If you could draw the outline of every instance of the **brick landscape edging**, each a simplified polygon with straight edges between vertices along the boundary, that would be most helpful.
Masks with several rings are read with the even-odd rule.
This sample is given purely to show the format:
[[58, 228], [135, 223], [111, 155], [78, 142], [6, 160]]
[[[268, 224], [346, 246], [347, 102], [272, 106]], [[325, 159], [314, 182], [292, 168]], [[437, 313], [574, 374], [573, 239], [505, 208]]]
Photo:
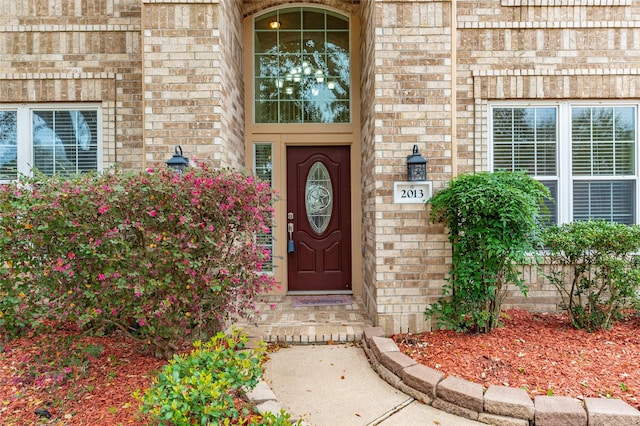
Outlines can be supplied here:
[[492, 385], [485, 392], [482, 385], [453, 376], [447, 377], [441, 372], [418, 363], [401, 352], [393, 340], [385, 337], [381, 327], [369, 327], [364, 330], [362, 342], [364, 350], [374, 370], [387, 382], [401, 391], [426, 404], [458, 416], [493, 425], [500, 426], [640, 426], [640, 412], [622, 400], [598, 398], [584, 398], [584, 405], [572, 398], [563, 396], [536, 396], [533, 401], [524, 389]]

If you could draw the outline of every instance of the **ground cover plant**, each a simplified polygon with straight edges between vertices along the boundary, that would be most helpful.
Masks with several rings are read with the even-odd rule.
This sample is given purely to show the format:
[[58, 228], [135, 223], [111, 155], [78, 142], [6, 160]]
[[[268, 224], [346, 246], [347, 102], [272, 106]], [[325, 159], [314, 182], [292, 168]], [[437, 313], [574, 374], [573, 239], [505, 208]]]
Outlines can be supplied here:
[[537, 236], [540, 230], [544, 200], [549, 197], [549, 192], [542, 184], [524, 173], [500, 171], [460, 175], [449, 183], [448, 187], [435, 194], [428, 202], [431, 207], [431, 222], [442, 223], [448, 228], [450, 242], [452, 246], [452, 263], [442, 297], [426, 309], [426, 317], [435, 319], [439, 326], [460, 331], [489, 332], [499, 324], [501, 306], [508, 284], [513, 284], [526, 295], [527, 288], [520, 274], [521, 265], [531, 262], [531, 255], [539, 246]]
[[262, 375], [262, 363], [265, 352], [265, 344], [250, 350], [246, 349], [247, 336], [234, 329], [230, 335], [219, 333], [207, 342], [196, 341], [191, 352], [177, 355], [164, 367], [144, 394], [136, 393], [136, 397], [142, 400], [141, 411], [148, 414], [153, 424], [182, 425], [198, 424], [203, 425], [250, 424], [271, 425], [290, 425], [289, 415], [284, 412], [259, 415], [247, 407], [238, 407], [237, 401], [246, 391], [254, 389]]
[[252, 314], [254, 297], [275, 285], [272, 276], [262, 273], [262, 265], [269, 261], [270, 252], [256, 241], [256, 235], [270, 231], [272, 211], [272, 194], [268, 184], [234, 171], [214, 170], [203, 164], [181, 174], [165, 169], [136, 173], [85, 174], [69, 178], [39, 176], [0, 187], [0, 331], [5, 338], [36, 329], [46, 320], [75, 323], [84, 330], [107, 334], [117, 329], [150, 346], [156, 356], [170, 358], [182, 342], [209, 336], [219, 330], [231, 314]]

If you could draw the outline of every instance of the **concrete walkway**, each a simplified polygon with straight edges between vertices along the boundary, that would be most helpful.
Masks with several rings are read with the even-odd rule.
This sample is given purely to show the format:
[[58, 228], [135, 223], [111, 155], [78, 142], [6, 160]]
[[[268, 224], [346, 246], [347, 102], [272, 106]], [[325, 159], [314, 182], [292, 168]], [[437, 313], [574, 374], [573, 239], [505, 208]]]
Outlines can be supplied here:
[[352, 304], [344, 306], [315, 306], [295, 307], [288, 296], [270, 296], [258, 303], [256, 316], [250, 320], [239, 321], [235, 325], [241, 327], [250, 335], [270, 343], [293, 344], [268, 354], [270, 359], [265, 365], [265, 382], [270, 388], [268, 394], [275, 394], [279, 406], [283, 407], [295, 418], [300, 418], [314, 426], [382, 425], [387, 426], [439, 425], [444, 426], [464, 426], [481, 424], [440, 411], [417, 401], [385, 382], [371, 366], [360, 344], [364, 329], [373, 325], [367, 317], [361, 299], [352, 296]]
[[275, 352], [269, 354], [269, 360], [265, 365], [265, 380], [280, 402], [293, 417], [301, 418], [312, 426], [357, 425], [409, 426], [417, 425], [464, 426], [482, 424], [445, 413], [423, 404], [394, 388], [381, 379], [371, 367], [362, 348], [355, 344], [340, 344], [336, 345], [298, 345], [282, 348]]

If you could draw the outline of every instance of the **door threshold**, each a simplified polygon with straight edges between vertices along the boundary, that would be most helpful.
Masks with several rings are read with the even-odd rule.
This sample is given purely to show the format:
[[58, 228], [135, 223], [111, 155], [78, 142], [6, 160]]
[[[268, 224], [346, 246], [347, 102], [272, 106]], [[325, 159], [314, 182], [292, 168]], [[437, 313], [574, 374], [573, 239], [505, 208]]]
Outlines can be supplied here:
[[333, 291], [288, 291], [287, 296], [311, 295], [333, 295], [331, 294], [340, 295], [353, 295], [353, 292], [350, 290], [337, 290]]

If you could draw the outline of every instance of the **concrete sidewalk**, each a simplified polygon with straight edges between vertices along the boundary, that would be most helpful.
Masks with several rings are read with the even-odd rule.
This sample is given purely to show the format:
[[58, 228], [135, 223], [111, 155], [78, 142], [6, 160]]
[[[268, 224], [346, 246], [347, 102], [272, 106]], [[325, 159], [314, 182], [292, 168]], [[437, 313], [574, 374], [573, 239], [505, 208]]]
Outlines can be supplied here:
[[314, 426], [355, 425], [411, 426], [417, 425], [464, 426], [482, 424], [443, 412], [421, 403], [394, 388], [381, 379], [371, 367], [361, 347], [350, 344], [339, 345], [291, 346], [269, 354], [269, 360], [265, 365], [265, 380], [280, 402], [294, 417], [299, 417]]

